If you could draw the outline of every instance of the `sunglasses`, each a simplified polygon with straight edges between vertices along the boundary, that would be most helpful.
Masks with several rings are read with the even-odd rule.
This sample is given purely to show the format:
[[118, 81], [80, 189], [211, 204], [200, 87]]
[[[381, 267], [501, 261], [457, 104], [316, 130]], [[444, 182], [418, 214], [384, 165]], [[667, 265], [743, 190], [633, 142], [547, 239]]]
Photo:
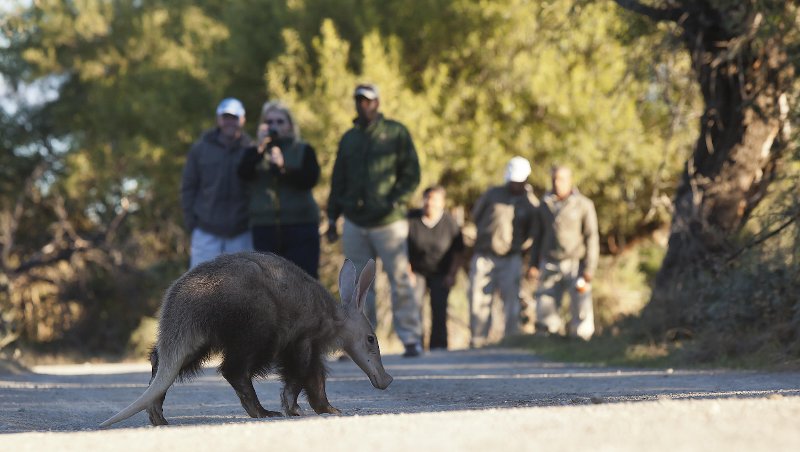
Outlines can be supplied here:
[[268, 125], [284, 125], [286, 122], [286, 120], [282, 119], [268, 119], [263, 122], [267, 124]]

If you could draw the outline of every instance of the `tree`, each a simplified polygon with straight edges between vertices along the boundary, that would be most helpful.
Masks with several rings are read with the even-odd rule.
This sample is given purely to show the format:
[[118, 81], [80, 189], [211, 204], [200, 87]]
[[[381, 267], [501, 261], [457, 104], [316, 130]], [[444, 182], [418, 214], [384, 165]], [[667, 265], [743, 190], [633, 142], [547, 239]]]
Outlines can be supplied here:
[[683, 276], [731, 251], [731, 245], [751, 213], [760, 203], [778, 172], [789, 141], [789, 101], [793, 92], [793, 77], [799, 39], [796, 23], [798, 8], [794, 2], [781, 0], [663, 0], [652, 6], [633, 0], [615, 0], [619, 6], [659, 22], [670, 22], [677, 25], [677, 33], [691, 56], [693, 69], [704, 101], [699, 134], [692, 155], [687, 162], [676, 193], [667, 254], [658, 275], [648, 312], [660, 318], [666, 328], [682, 325], [687, 320], [680, 310], [682, 304], [673, 290]]
[[[76, 342], [93, 346], [118, 348], [127, 331], [138, 323], [138, 316], [156, 304], [159, 297], [144, 293], [150, 284], [175, 273], [149, 270], [168, 267], [162, 262], [181, 259], [179, 242], [183, 240], [177, 198], [177, 186], [183, 154], [203, 123], [213, 118], [213, 104], [227, 84], [226, 79], [209, 80], [211, 56], [228, 31], [193, 5], [170, 9], [155, 2], [66, 2], [46, 0], [12, 7], [0, 23], [3, 39], [0, 48], [0, 68], [5, 86], [1, 117], [4, 176], [0, 198], [0, 286], [4, 289], [0, 296], [8, 341], [18, 335], [29, 341], [54, 341], [71, 331]], [[32, 94], [38, 102], [24, 101]]]

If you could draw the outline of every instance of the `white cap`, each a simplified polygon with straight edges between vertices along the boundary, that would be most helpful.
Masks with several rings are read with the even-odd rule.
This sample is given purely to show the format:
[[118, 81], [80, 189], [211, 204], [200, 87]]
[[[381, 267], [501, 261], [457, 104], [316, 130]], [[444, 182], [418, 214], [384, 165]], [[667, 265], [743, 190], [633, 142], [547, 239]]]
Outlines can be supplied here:
[[216, 115], [220, 116], [224, 114], [229, 114], [241, 118], [245, 116], [245, 110], [243, 105], [238, 99], [234, 98], [226, 98], [221, 101], [216, 110]]
[[354, 97], [364, 97], [370, 100], [378, 99], [379, 96], [378, 89], [375, 85], [371, 84], [361, 84], [356, 87], [354, 93]]
[[531, 166], [528, 160], [519, 156], [514, 156], [509, 162], [506, 168], [505, 177], [505, 182], [526, 182], [531, 172]]

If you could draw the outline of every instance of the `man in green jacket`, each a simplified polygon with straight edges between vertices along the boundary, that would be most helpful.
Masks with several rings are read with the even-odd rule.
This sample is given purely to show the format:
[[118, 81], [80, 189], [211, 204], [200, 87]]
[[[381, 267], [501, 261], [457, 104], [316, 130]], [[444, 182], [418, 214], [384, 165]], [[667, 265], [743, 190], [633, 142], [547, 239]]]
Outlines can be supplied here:
[[[421, 355], [421, 308], [414, 295], [410, 281], [407, 244], [408, 228], [406, 204], [420, 180], [420, 169], [417, 154], [409, 132], [401, 123], [385, 118], [379, 112], [379, 95], [375, 85], [365, 84], [356, 87], [354, 94], [357, 117], [352, 128], [345, 133], [340, 141], [332, 176], [331, 189], [327, 209], [329, 224], [326, 235], [331, 242], [338, 238], [336, 222], [340, 215], [344, 215], [343, 250], [346, 257], [352, 261], [360, 272], [369, 259], [380, 259], [390, 282], [394, 328], [406, 350], [404, 356], [411, 357]], [[373, 326], [377, 326], [374, 285], [370, 287], [366, 305], [367, 314]]]
[[538, 278], [539, 282], [536, 292], [537, 314], [536, 330], [550, 335], [560, 331], [562, 324], [558, 312], [564, 293], [569, 291], [571, 319], [568, 334], [588, 341], [594, 333], [594, 319], [590, 284], [596, 271], [599, 253], [598, 223], [594, 204], [573, 186], [572, 172], [568, 167], [557, 166], [552, 169], [552, 192], [546, 194], [539, 210], [542, 220], [542, 227], [539, 231], [539, 236], [534, 238], [528, 277], [532, 279]]

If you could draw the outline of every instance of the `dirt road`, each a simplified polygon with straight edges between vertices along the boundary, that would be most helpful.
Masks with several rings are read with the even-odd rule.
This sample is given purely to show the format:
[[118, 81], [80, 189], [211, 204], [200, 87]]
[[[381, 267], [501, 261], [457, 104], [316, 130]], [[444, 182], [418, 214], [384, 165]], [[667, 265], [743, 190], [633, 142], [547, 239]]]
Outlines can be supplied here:
[[[601, 368], [548, 362], [526, 353], [507, 349], [430, 353], [416, 360], [387, 355], [383, 363], [395, 379], [388, 391], [375, 390], [353, 362], [332, 361], [327, 391], [332, 404], [343, 411], [343, 416], [316, 416], [304, 402], [305, 416], [295, 419], [248, 419], [229, 385], [210, 368], [193, 382], [175, 385], [169, 392], [163, 409], [171, 427], [151, 428], [142, 412], [108, 430], [97, 431], [96, 425], [123, 408], [142, 393], [150, 376], [147, 364], [52, 366], [35, 368], [35, 374], [0, 375], [0, 451], [47, 450], [324, 450], [328, 451], [515, 450], [800, 450], [800, 373], [772, 373], [716, 371], [674, 371]], [[278, 410], [280, 382], [271, 379], [255, 384], [264, 407]]]

